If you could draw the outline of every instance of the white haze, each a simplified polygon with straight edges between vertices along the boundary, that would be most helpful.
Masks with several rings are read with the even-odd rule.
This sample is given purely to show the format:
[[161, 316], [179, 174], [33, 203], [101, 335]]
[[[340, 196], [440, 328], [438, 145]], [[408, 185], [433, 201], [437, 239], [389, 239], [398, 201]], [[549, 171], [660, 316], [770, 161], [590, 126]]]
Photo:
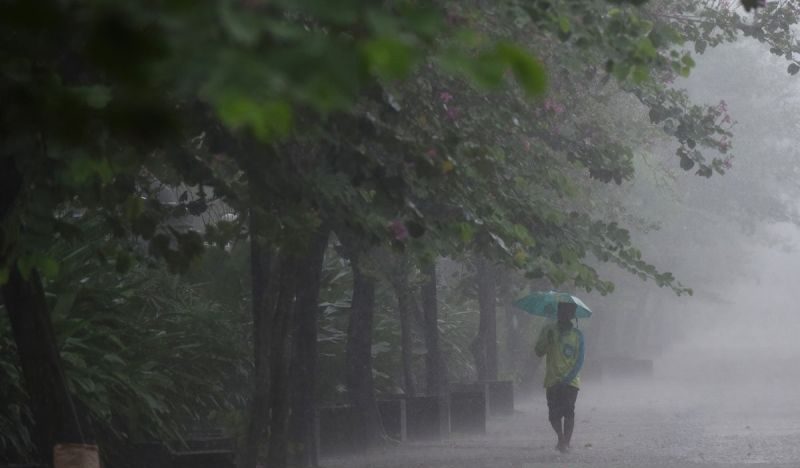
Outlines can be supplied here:
[[734, 129], [736, 158], [731, 172], [714, 180], [690, 182], [694, 187], [709, 181], [711, 186], [697, 188], [703, 195], [692, 203], [723, 207], [749, 207], [755, 215], [751, 224], [721, 223], [699, 217], [685, 228], [709, 232], [709, 224], [713, 237], [706, 247], [707, 256], [693, 248], [676, 269], [688, 272], [699, 290], [708, 289], [718, 301], [690, 300], [674, 301], [685, 324], [683, 337], [662, 357], [656, 368], [660, 377], [688, 381], [707, 381], [732, 385], [751, 385], [792, 389], [800, 384], [800, 232], [795, 224], [756, 217], [772, 210], [772, 206], [759, 206], [757, 202], [767, 196], [784, 203], [792, 210], [797, 208], [796, 178], [799, 164], [796, 137], [799, 81], [785, 72], [785, 62], [780, 58], [772, 57], [761, 47], [746, 43], [709, 53], [698, 61], [698, 67], [685, 84], [695, 100], [713, 104], [724, 98], [738, 123]]
[[[605, 378], [602, 384], [587, 384], [582, 393], [585, 403], [607, 408], [609, 419], [629, 417], [636, 421], [620, 425], [642, 431], [642, 439], [666, 437], [667, 442], [650, 446], [648, 452], [700, 463], [796, 463], [798, 454], [794, 441], [800, 432], [800, 246], [800, 230], [794, 221], [776, 212], [776, 207], [783, 206], [789, 215], [800, 206], [800, 192], [796, 180], [800, 171], [800, 131], [800, 80], [787, 74], [785, 62], [752, 43], [712, 51], [700, 58], [691, 78], [681, 83], [696, 101], [715, 104], [724, 98], [736, 120], [733, 169], [727, 175], [706, 180], [689, 174], [680, 174], [674, 187], [675, 198], [685, 209], [660, 212], [671, 203], [668, 197], [648, 201], [662, 224], [661, 230], [647, 235], [653, 240], [645, 250], [697, 291], [694, 297], [678, 298], [652, 286], [628, 280], [620, 281], [618, 291], [623, 300], [591, 298], [601, 311], [615, 316], [614, 327], [588, 325], [588, 338], [602, 341], [593, 345], [599, 358], [626, 354], [635, 358], [654, 359], [654, 379], [634, 382]], [[644, 342], [632, 347], [624, 343], [634, 334], [618, 332], [639, 314], [646, 314], [649, 329]], [[646, 199], [651, 188], [642, 184], [635, 189]], [[637, 296], [649, 295], [657, 299], [636, 303]], [[643, 304], [653, 310], [635, 310]]]

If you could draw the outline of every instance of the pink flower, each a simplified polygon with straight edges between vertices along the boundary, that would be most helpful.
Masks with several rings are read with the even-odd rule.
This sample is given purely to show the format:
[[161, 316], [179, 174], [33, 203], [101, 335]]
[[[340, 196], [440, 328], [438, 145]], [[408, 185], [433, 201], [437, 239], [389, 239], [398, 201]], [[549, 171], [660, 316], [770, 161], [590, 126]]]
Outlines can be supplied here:
[[446, 91], [442, 91], [439, 96], [440, 100], [444, 103], [446, 104], [450, 102], [453, 98], [453, 95]]
[[543, 104], [545, 110], [550, 111], [556, 114], [559, 114], [565, 111], [565, 107], [561, 104], [551, 98], [546, 98]]
[[459, 115], [459, 111], [455, 108], [451, 107], [446, 107], [446, 110], [448, 118], [452, 120], [456, 120], [457, 119]]
[[425, 153], [425, 155], [427, 158], [432, 160], [433, 159], [437, 156], [437, 152], [435, 148], [429, 148]]
[[406, 240], [409, 236], [408, 230], [405, 224], [401, 220], [397, 219], [389, 222], [388, 228], [392, 236], [395, 240], [402, 241]]

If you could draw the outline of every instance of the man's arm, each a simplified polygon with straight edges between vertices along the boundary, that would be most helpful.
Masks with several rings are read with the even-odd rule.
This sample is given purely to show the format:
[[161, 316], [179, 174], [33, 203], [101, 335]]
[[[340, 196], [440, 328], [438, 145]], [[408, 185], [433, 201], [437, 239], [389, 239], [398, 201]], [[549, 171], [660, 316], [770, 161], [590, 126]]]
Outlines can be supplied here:
[[554, 337], [553, 338], [552, 326], [547, 325], [541, 330], [534, 349], [537, 356], [540, 357], [544, 356], [548, 351]]

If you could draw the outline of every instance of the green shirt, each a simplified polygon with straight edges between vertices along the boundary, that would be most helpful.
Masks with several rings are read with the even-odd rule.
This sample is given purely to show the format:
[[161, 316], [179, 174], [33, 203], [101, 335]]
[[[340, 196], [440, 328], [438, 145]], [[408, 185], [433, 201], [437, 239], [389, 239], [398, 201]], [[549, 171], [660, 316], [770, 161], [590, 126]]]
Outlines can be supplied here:
[[584, 356], [584, 342], [582, 333], [578, 329], [573, 327], [565, 331], [560, 331], [557, 324], [548, 324], [541, 331], [535, 346], [535, 351], [538, 357], [546, 355], [546, 370], [544, 386], [548, 388], [558, 383], [566, 383], [576, 388], [580, 387], [579, 371], [583, 364]]

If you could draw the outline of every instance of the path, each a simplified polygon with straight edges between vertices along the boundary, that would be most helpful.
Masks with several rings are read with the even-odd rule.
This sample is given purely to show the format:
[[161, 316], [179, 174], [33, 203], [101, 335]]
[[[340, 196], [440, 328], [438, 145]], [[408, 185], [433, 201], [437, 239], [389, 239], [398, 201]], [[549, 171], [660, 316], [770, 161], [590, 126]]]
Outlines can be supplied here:
[[795, 396], [797, 387], [770, 385], [725, 385], [721, 383], [691, 388], [686, 384], [656, 382], [636, 384], [629, 382], [612, 387], [601, 385], [584, 385], [578, 400], [577, 419], [572, 454], [560, 454], [554, 450], [555, 440], [547, 421], [544, 395], [538, 395], [519, 405], [514, 415], [490, 420], [487, 436], [455, 436], [443, 442], [409, 443], [352, 457], [324, 459], [323, 468], [518, 468], [559, 467], [704, 467], [729, 466], [800, 467], [800, 397]]

